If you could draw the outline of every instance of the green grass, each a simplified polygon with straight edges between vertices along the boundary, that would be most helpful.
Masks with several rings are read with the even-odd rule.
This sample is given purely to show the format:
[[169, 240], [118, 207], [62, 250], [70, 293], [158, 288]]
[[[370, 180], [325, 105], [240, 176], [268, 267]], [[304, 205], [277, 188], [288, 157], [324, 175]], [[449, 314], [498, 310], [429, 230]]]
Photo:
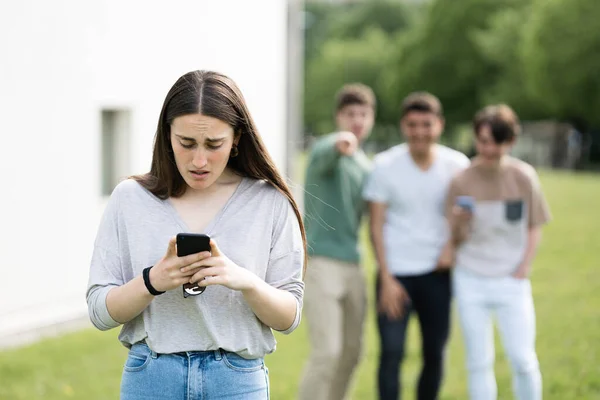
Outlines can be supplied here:
[[[599, 245], [600, 213], [598, 209], [600, 194], [600, 175], [574, 175], [565, 173], [547, 172], [541, 174], [544, 188], [550, 203], [554, 219], [544, 232], [544, 239], [535, 263], [532, 277], [537, 317], [537, 348], [543, 376], [545, 399], [600, 399], [600, 282], [596, 255]], [[84, 331], [44, 341], [28, 347], [0, 352], [0, 399], [117, 399], [122, 365], [127, 354], [117, 340], [117, 329], [110, 332]], [[296, 332], [288, 336], [278, 335], [278, 350], [267, 358], [274, 399], [295, 399], [298, 382], [309, 350], [305, 328], [303, 324]], [[367, 323], [364, 357], [356, 374], [351, 399], [375, 399], [375, 376], [378, 348], [372, 305]], [[449, 348], [447, 373], [441, 399], [466, 399], [466, 380], [462, 342], [458, 327], [455, 322]], [[409, 334], [408, 353], [404, 368], [405, 398], [414, 399], [414, 386], [419, 370], [420, 354], [417, 323], [413, 320]], [[500, 399], [512, 399], [510, 373], [501, 345], [497, 343], [496, 372]], [[368, 253], [366, 266], [372, 289], [373, 273], [372, 256]]]

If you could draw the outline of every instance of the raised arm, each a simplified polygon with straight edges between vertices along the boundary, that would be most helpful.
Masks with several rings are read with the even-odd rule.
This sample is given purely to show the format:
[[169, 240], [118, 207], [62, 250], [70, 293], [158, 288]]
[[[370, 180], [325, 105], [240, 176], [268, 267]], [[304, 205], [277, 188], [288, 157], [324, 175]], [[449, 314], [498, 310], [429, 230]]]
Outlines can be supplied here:
[[343, 131], [329, 136], [318, 142], [310, 154], [308, 168], [314, 174], [322, 175], [331, 173], [341, 156], [354, 154], [358, 147], [358, 141], [355, 135], [350, 132]]

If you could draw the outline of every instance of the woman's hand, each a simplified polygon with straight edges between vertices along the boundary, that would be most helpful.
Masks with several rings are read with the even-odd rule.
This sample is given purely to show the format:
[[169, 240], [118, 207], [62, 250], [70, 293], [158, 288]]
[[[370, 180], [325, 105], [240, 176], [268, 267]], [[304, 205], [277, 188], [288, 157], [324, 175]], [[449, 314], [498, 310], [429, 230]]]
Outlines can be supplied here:
[[211, 256], [210, 252], [202, 252], [182, 257], [178, 257], [176, 251], [176, 236], [170, 239], [168, 248], [165, 255], [150, 271], [150, 283], [157, 291], [166, 291], [174, 289], [188, 282], [191, 276], [199, 270]]
[[194, 271], [194, 265], [182, 268], [182, 272], [186, 274], [193, 271], [193, 275], [189, 280], [190, 283], [194, 283], [199, 282], [199, 286], [221, 285], [234, 290], [244, 291], [253, 289], [255, 287], [258, 277], [248, 270], [238, 266], [225, 256], [220, 250], [215, 240], [211, 239], [210, 243], [212, 256], [203, 260], [201, 264], [202, 268], [198, 271]]

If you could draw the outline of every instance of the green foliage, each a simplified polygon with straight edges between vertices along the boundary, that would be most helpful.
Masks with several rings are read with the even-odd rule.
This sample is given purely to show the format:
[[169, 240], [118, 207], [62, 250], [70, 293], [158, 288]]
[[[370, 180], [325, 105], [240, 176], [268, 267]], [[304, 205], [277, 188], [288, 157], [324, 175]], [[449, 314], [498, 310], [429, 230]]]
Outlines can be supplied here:
[[390, 35], [408, 29], [417, 17], [420, 7], [408, 6], [402, 2], [390, 0], [374, 0], [365, 2], [337, 4], [322, 2], [311, 2], [306, 4], [305, 13], [305, 25], [306, 29], [305, 42], [305, 56], [309, 60], [318, 55], [322, 45], [329, 39], [357, 39], [373, 28], [377, 28]]
[[333, 95], [344, 82], [359, 81], [372, 86], [378, 98], [377, 125], [372, 139], [387, 143], [397, 124], [399, 103], [409, 92], [417, 90], [427, 90], [438, 96], [443, 103], [450, 133], [460, 124], [470, 120], [477, 110], [487, 104], [501, 102], [509, 103], [523, 119], [560, 119], [574, 122], [585, 129], [600, 126], [600, 60], [600, 25], [595, 21], [600, 13], [600, 3], [596, 0], [433, 0], [424, 6], [396, 1], [367, 1], [348, 5], [312, 3], [308, 10], [314, 23], [307, 28], [305, 88], [305, 128], [309, 134], [321, 134], [333, 129]]
[[360, 82], [372, 87], [376, 94], [380, 103], [382, 95], [380, 88], [384, 87], [386, 83], [382, 72], [389, 61], [391, 42], [384, 32], [376, 28], [372, 28], [362, 37], [354, 40], [332, 39], [326, 42], [322, 49], [320, 57], [314, 59], [307, 65], [306, 74], [306, 81], [310, 83], [305, 92], [304, 105], [305, 119], [308, 124], [307, 128], [311, 131], [323, 133], [333, 129], [334, 117], [334, 95], [344, 83], [353, 82]]
[[362, 3], [351, 3], [345, 6], [345, 9], [340, 10], [339, 14], [332, 27], [332, 36], [338, 38], [355, 39], [359, 38], [373, 28], [381, 29], [386, 34], [391, 35], [408, 29], [412, 24], [417, 15], [418, 9], [406, 6], [403, 2], [384, 0], [375, 0]]
[[562, 118], [584, 121], [584, 125], [600, 126], [600, 51], [600, 25], [597, 20], [600, 15], [600, 3], [596, 0], [535, 0], [534, 11], [528, 24], [523, 27], [523, 35], [524, 39], [522, 57], [529, 90], [548, 114]]
[[372, 136], [388, 142], [391, 136], [397, 135], [397, 106], [395, 98], [388, 98], [390, 93], [388, 87], [396, 78], [395, 68], [390, 67], [397, 56], [401, 42], [402, 33], [408, 29], [418, 14], [419, 9], [397, 1], [375, 1], [340, 6], [308, 3], [307, 8], [307, 20], [305, 73], [304, 110], [305, 131], [311, 134], [321, 134], [329, 132], [334, 129], [334, 95], [344, 83], [361, 82], [373, 88], [378, 100], [377, 119], [377, 128]]
[[542, 106], [534, 100], [534, 96], [528, 88], [523, 57], [525, 50], [523, 44], [523, 26], [527, 24], [532, 14], [532, 0], [522, 0], [519, 4], [502, 10], [494, 14], [489, 21], [489, 28], [480, 30], [474, 33], [473, 37], [477, 45], [477, 49], [487, 61], [491, 65], [495, 68], [496, 74], [494, 78], [481, 92], [481, 104], [502, 103], [510, 104], [519, 114], [522, 119], [534, 119], [547, 116], [542, 110]]
[[432, 3], [426, 18], [411, 37], [400, 57], [399, 69], [402, 73], [398, 85], [395, 89], [400, 99], [413, 90], [427, 90], [438, 96], [444, 106], [446, 119], [450, 125], [470, 119], [481, 103], [481, 93], [486, 89], [497, 72], [497, 68], [480, 52], [475, 39], [475, 32], [489, 28], [489, 20], [497, 12], [513, 5], [516, 0], [439, 0]]

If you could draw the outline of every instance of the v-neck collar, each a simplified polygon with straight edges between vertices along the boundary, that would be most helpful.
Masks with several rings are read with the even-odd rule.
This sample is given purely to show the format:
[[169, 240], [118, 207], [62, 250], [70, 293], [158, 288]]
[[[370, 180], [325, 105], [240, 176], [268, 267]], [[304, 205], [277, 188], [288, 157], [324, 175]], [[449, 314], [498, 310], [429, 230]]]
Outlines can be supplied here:
[[435, 153], [433, 156], [434, 157], [430, 165], [427, 169], [423, 169], [419, 167], [419, 166], [412, 156], [409, 149], [407, 147], [407, 154], [409, 163], [414, 171], [420, 174], [418, 175], [426, 176], [430, 175], [437, 167], [438, 162], [440, 157], [439, 156], [439, 152], [440, 150], [437, 144], [436, 144], [434, 149]]
[[224, 205], [207, 225], [202, 232], [192, 232], [190, 229], [180, 216], [170, 199], [163, 200], [162, 202], [167, 211], [183, 231], [181, 232], [192, 233], [203, 233], [214, 237], [214, 231], [226, 210], [237, 197], [244, 187], [248, 184], [249, 180], [247, 177], [242, 177], [242, 179], [238, 184], [236, 188]]

